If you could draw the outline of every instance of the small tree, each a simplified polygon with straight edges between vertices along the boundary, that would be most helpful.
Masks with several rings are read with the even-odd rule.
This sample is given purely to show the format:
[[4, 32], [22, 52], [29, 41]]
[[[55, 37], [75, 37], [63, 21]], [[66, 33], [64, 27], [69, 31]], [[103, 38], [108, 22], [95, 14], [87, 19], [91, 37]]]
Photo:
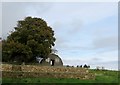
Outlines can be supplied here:
[[80, 65], [80, 68], [82, 68], [82, 65]]
[[88, 65], [87, 68], [90, 68], [90, 65]]
[[100, 70], [100, 67], [98, 66], [97, 65], [96, 70]]
[[82, 67], [87, 68], [88, 68], [88, 66], [86, 64]]
[[71, 67], [68, 65], [66, 65], [66, 67]]

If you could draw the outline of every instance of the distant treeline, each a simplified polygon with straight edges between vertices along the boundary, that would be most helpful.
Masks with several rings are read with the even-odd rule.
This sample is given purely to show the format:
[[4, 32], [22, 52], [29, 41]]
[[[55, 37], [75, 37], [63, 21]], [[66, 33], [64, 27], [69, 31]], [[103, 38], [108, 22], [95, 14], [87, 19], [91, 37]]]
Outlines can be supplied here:
[[[85, 65], [87, 64], [83, 65], [77, 65], [76, 67], [83, 68], [90, 68], [90, 65]], [[66, 65], [66, 67], [75, 67], [75, 66]]]

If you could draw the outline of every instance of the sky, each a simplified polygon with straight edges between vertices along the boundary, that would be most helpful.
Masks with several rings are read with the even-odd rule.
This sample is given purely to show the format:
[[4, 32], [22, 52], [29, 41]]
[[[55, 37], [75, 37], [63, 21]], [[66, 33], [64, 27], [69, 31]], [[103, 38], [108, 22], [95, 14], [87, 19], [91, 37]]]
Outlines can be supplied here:
[[14, 30], [14, 28], [17, 24], [18, 19], [19, 20], [23, 20], [26, 16], [38, 17], [43, 19], [47, 22], [48, 26], [52, 27], [55, 33], [56, 40], [54, 48], [58, 50], [58, 54], [62, 60], [65, 66], [66, 65], [74, 65], [74, 66], [87, 64], [91, 66], [91, 68], [95, 68], [98, 66], [105, 67], [105, 69], [110, 69], [117, 70], [118, 68], [118, 3], [116, 2], [3, 2], [2, 5], [2, 14], [0, 17], [2, 16], [2, 32], [0, 36], [2, 36], [2, 38], [6, 38], [9, 34], [11, 30]]

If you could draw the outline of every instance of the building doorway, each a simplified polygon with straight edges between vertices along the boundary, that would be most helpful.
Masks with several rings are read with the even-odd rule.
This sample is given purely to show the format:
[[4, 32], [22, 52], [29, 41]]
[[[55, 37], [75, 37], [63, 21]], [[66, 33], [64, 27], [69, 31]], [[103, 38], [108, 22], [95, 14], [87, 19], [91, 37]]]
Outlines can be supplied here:
[[54, 66], [55, 60], [51, 59], [50, 64], [52, 66]]

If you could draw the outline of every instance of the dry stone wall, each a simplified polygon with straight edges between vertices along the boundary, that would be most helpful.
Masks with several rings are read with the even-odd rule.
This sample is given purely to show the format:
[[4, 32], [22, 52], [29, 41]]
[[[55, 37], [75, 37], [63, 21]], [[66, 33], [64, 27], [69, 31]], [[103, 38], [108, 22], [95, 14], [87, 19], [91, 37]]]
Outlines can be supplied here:
[[48, 72], [61, 73], [67, 72], [71, 73], [74, 72], [72, 73], [76, 72], [74, 73], [88, 72], [88, 70], [83, 68], [67, 67], [62, 67], [64, 66], [60, 67], [54, 66], [56, 67], [52, 66], [42, 66], [28, 65], [9, 65], [5, 64], [7, 65], [2, 65], [2, 71], [17, 71], [30, 72]]
[[81, 68], [69, 67], [58, 67], [54, 66], [56, 67], [52, 66], [54, 67], [48, 66], [43, 66], [27, 65], [9, 65], [5, 64], [3, 65], [2, 66], [2, 72], [3, 70], [2, 76], [5, 77], [14, 77], [18, 78], [21, 77], [19, 78], [26, 77], [46, 77], [50, 78], [48, 77], [57, 78], [72, 78], [87, 79], [93, 79], [95, 78], [94, 74], [90, 73], [88, 69]]
[[70, 78], [83, 79], [94, 79], [93, 73], [92, 75], [91, 73], [87, 74], [75, 73], [47, 73], [33, 72], [5, 72], [7, 71], [3, 72], [2, 77], [4, 78], [8, 77], [6, 78]]
[[1, 65], [2, 67], [0, 70], [5, 71], [12, 71], [12, 65], [8, 64], [3, 64]]

